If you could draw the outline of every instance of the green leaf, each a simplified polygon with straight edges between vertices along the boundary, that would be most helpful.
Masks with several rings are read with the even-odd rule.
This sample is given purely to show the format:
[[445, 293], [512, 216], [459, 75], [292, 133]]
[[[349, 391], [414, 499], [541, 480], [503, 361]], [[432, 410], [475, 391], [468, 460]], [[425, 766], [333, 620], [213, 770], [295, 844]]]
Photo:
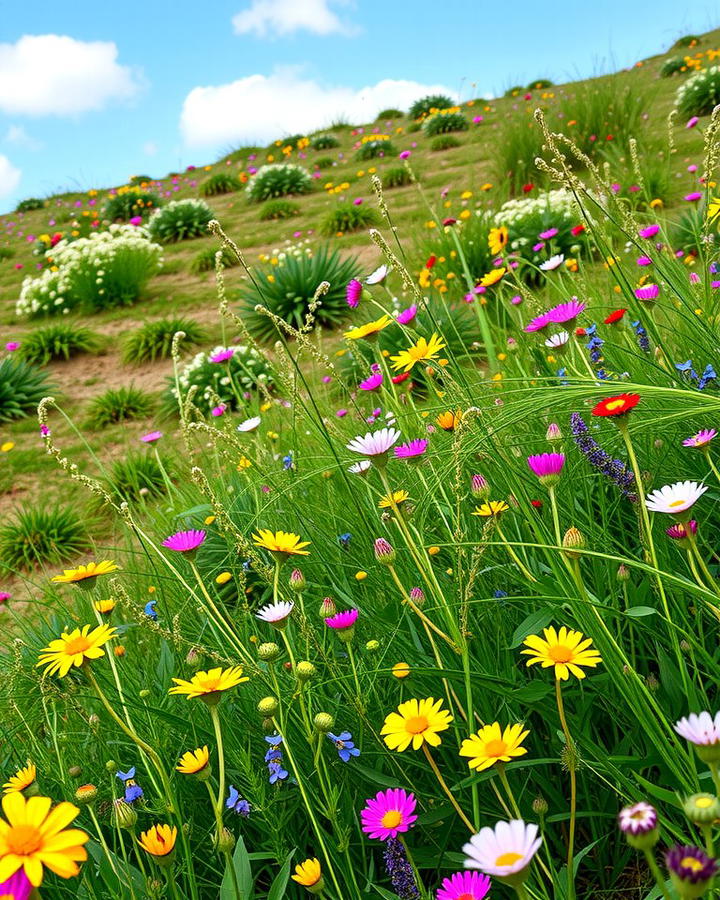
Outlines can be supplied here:
[[383, 786], [393, 788], [397, 786], [397, 778], [395, 777], [386, 775], [376, 770], [359, 765], [355, 762], [353, 768], [374, 782]]
[[291, 863], [295, 848], [289, 854], [282, 868], [274, 880], [268, 893], [267, 900], [281, 900], [285, 895], [285, 891], [289, 880]]
[[[238, 884], [241, 900], [251, 900], [253, 893], [253, 879], [249, 856], [242, 836], [238, 836], [232, 859], [232, 863]], [[233, 883], [232, 873], [228, 864], [225, 871], [220, 891], [219, 900], [236, 900], [236, 896]]]
[[632, 607], [625, 611], [625, 615], [631, 617], [643, 617], [657, 614], [657, 610], [655, 608], [646, 606], [635, 606], [637, 607]]
[[398, 895], [390, 892], [379, 886], [375, 885], [373, 887], [378, 894], [386, 900], [398, 900]]
[[543, 607], [529, 615], [523, 621], [515, 630], [510, 644], [509, 649], [516, 649], [529, 635], [534, 634], [550, 624], [554, 615], [553, 611], [547, 607]]

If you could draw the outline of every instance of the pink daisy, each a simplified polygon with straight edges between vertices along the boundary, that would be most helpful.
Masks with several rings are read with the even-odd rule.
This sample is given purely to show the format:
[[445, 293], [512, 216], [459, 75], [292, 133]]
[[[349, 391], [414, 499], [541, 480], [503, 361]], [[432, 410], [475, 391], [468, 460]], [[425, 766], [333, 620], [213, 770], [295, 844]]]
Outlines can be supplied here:
[[358, 610], [354, 608], [337, 613], [324, 620], [326, 625], [331, 628], [340, 631], [353, 627], [358, 617]]
[[489, 892], [491, 884], [490, 878], [486, 875], [475, 872], [461, 872], [444, 879], [437, 893], [437, 900], [483, 900]]
[[0, 897], [8, 897], [12, 900], [28, 900], [33, 889], [32, 885], [24, 871], [23, 866], [10, 877], [10, 878], [0, 883]]
[[548, 240], [554, 237], [558, 234], [558, 228], [551, 228], [547, 230], [542, 232], [537, 236], [542, 240]]
[[697, 520], [690, 520], [687, 524], [681, 523], [676, 523], [666, 529], [666, 533], [671, 539], [678, 540], [682, 540], [688, 537], [688, 530], [694, 536], [697, 532]]
[[147, 443], [151, 443], [156, 441], [163, 437], [163, 433], [160, 431], [154, 431], [144, 435], [140, 437], [140, 441]]
[[547, 311], [534, 318], [525, 326], [524, 331], [529, 332], [541, 331], [554, 322]]
[[652, 264], [652, 259], [645, 255], [640, 257], [636, 260], [636, 264], [641, 267], [648, 266]]
[[382, 372], [377, 364], [372, 365], [373, 374], [359, 384], [359, 389], [366, 391], [373, 391], [378, 389], [383, 383], [383, 376]]
[[565, 463], [565, 455], [562, 453], [544, 453], [530, 456], [527, 458], [528, 465], [532, 472], [542, 480], [549, 478], [555, 479], [560, 475]]
[[357, 279], [353, 279], [346, 285], [346, 299], [347, 305], [351, 308], [356, 308], [358, 305], [361, 298], [363, 287], [361, 282]]
[[234, 354], [234, 348], [226, 348], [228, 349], [223, 349], [209, 356], [209, 361], [212, 363], [221, 363], [226, 361], [230, 359]]
[[362, 831], [372, 839], [387, 840], [407, 831], [415, 822], [417, 818], [414, 814], [416, 806], [414, 794], [407, 794], [404, 789], [388, 789], [377, 793], [375, 797], [367, 799], [365, 808], [361, 811]]
[[187, 530], [174, 533], [161, 543], [162, 545], [174, 551], [184, 553], [194, 551], [205, 541], [206, 533], [204, 530]]
[[426, 451], [429, 443], [427, 439], [415, 439], [407, 443], [394, 448], [394, 453], [397, 459], [413, 459], [422, 456]]
[[550, 321], [555, 324], [563, 324], [574, 321], [585, 309], [586, 305], [573, 297], [570, 301], [558, 305], [549, 310], [547, 314]]
[[660, 226], [656, 224], [653, 224], [640, 229], [639, 232], [640, 237], [647, 239], [651, 238], [658, 234], [660, 230]]
[[[11, 599], [12, 595], [9, 593], [0, 591], [0, 604], [3, 604], [10, 599]], [[1, 894], [0, 897], [2, 896]]]
[[659, 286], [656, 284], [651, 284], [635, 290], [635, 295], [637, 299], [645, 301], [651, 301], [657, 299], [659, 292]]
[[682, 444], [686, 447], [701, 448], [710, 443], [716, 436], [718, 432], [714, 429], [703, 429], [691, 437], [683, 440]]
[[416, 305], [412, 305], [399, 313], [396, 319], [397, 322], [402, 325], [407, 325], [415, 319], [418, 310]]
[[686, 195], [685, 195], [683, 199], [688, 202], [696, 202], [700, 200], [703, 196], [701, 192], [692, 192]]

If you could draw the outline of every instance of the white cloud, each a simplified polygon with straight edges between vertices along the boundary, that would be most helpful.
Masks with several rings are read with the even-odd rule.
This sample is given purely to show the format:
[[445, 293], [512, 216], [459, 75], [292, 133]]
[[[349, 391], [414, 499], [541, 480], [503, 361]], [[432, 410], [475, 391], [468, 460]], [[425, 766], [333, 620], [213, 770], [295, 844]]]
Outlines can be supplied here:
[[23, 126], [19, 125], [11, 124], [8, 129], [4, 137], [5, 142], [28, 150], [35, 151], [41, 149], [43, 145], [28, 133]]
[[240, 34], [253, 33], [259, 37], [290, 34], [296, 31], [303, 30], [319, 35], [354, 33], [355, 29], [350, 24], [344, 23], [329, 5], [345, 5], [343, 0], [252, 0], [250, 7], [242, 10], [233, 17], [232, 22], [235, 33]]
[[153, 156], [157, 154], [159, 149], [157, 143], [151, 140], [143, 143], [143, 153], [148, 156]]
[[341, 117], [352, 123], [371, 122], [380, 110], [391, 107], [408, 108], [413, 101], [426, 94], [441, 92], [454, 97], [456, 93], [441, 84], [426, 85], [413, 81], [385, 79], [373, 85], [357, 89], [344, 86], [326, 87], [308, 78], [303, 78], [298, 68], [276, 69], [270, 76], [255, 74], [224, 85], [196, 87], [185, 98], [181, 115], [180, 127], [186, 144], [191, 147], [216, 146], [236, 142], [265, 144], [276, 138], [293, 133], [306, 133], [326, 126]]
[[13, 44], [0, 44], [0, 111], [13, 115], [22, 114], [35, 116], [50, 115], [65, 116], [102, 108], [111, 100], [125, 100], [133, 96], [140, 86], [137, 74], [129, 67], [117, 63], [118, 49], [114, 42], [87, 42], [60, 35], [48, 34], [44, 35], [25, 35]]
[[0, 154], [0, 198], [12, 194], [19, 185], [21, 178], [21, 170], [14, 166], [6, 156]]

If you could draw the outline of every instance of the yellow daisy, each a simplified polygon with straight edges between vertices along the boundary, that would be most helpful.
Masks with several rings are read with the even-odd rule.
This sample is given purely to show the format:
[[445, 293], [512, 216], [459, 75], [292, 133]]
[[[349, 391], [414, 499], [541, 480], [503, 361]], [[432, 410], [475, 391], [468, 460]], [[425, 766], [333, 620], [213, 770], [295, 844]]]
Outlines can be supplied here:
[[0, 883], [5, 882], [21, 869], [34, 888], [42, 884], [45, 867], [62, 878], [71, 878], [79, 873], [78, 863], [87, 859], [87, 853], [84, 847], [90, 836], [81, 830], [65, 828], [77, 817], [80, 811], [75, 805], [64, 802], [51, 809], [52, 802], [50, 798], [37, 796], [27, 799], [17, 791], [3, 796], [2, 807], [6, 819], [0, 819]]
[[402, 369], [406, 372], [410, 371], [416, 363], [435, 359], [437, 355], [446, 345], [440, 338], [437, 333], [433, 333], [429, 343], [423, 336], [412, 346], [405, 350], [400, 351], [398, 355], [391, 357], [392, 364], [392, 368], [396, 370]]
[[309, 889], [314, 888], [313, 893], [319, 892], [322, 888], [323, 877], [320, 863], [317, 858], [305, 859], [307, 860], [295, 866], [295, 873], [290, 877], [297, 883]]
[[344, 332], [344, 337], [350, 340], [355, 340], [373, 336], [380, 332], [394, 321], [389, 315], [385, 314], [382, 317], [376, 320], [354, 328], [348, 331]]
[[460, 756], [469, 757], [469, 767], [478, 771], [483, 771], [498, 762], [506, 763], [515, 757], [527, 754], [527, 749], [521, 746], [523, 741], [529, 733], [521, 724], [509, 725], [503, 730], [498, 722], [484, 726], [475, 734], [464, 740], [459, 751]]
[[92, 562], [86, 565], [82, 565], [74, 569], [64, 570], [63, 574], [57, 575], [52, 577], [51, 581], [57, 583], [76, 583], [110, 573], [117, 570], [119, 568], [114, 562], [106, 560], [98, 563]]
[[459, 409], [455, 411], [447, 411], [438, 415], [436, 421], [440, 428], [446, 431], [454, 431], [462, 418], [463, 414], [461, 410]]
[[61, 677], [66, 676], [72, 667], [81, 667], [88, 660], [96, 659], [106, 655], [102, 647], [116, 635], [116, 629], [108, 625], [102, 625], [95, 627], [91, 632], [91, 625], [85, 625], [82, 629], [76, 628], [71, 633], [63, 632], [59, 639], [54, 640], [45, 648], [41, 652], [37, 666], [46, 665], [45, 674], [57, 674]]
[[391, 493], [382, 497], [378, 504], [379, 508], [392, 508], [393, 505], [398, 506], [405, 502], [409, 499], [409, 493], [405, 490], [398, 490], [390, 492]]
[[102, 614], [108, 614], [113, 611], [116, 605], [116, 601], [112, 598], [108, 598], [104, 599], [98, 600], [93, 603], [95, 610]]
[[3, 786], [3, 792], [6, 794], [14, 792], [23, 792], [36, 782], [36, 766], [28, 762], [26, 766], [18, 770], [15, 775], [11, 776]]
[[707, 209], [707, 217], [710, 221], [720, 214], [720, 198], [713, 197], [708, 204]]
[[481, 504], [473, 511], [472, 515], [483, 517], [497, 516], [509, 509], [509, 505], [504, 501], [489, 501]]
[[506, 226], [500, 226], [500, 227], [490, 229], [488, 236], [488, 244], [491, 254], [496, 255], [501, 254], [508, 242], [509, 234]]
[[489, 287], [494, 285], [500, 281], [508, 270], [503, 265], [502, 267], [496, 268], [492, 270], [480, 279], [480, 285], [484, 287]]
[[200, 697], [207, 700], [217, 702], [221, 693], [240, 684], [249, 680], [247, 676], [243, 676], [243, 666], [235, 666], [224, 670], [219, 667], [206, 671], [200, 671], [194, 674], [190, 681], [174, 678], [175, 686], [169, 689], [169, 694], [186, 695], [190, 699]]
[[183, 774], [198, 774], [208, 767], [209, 759], [209, 751], [207, 745], [192, 751], [188, 751], [184, 753], [176, 767], [177, 771]]
[[544, 639], [536, 635], [529, 636], [524, 642], [527, 649], [520, 651], [531, 658], [527, 660], [527, 667], [539, 662], [543, 668], [554, 667], [555, 677], [559, 680], [567, 680], [570, 673], [579, 679], [587, 677], [582, 667], [596, 667], [602, 660], [597, 650], [592, 647], [592, 638], [585, 639], [582, 633], [562, 626], [558, 633], [553, 626], [543, 629]]
[[301, 541], [300, 536], [294, 533], [289, 533], [282, 531], [273, 532], [268, 529], [259, 529], [259, 533], [251, 535], [256, 545], [272, 552], [288, 555], [309, 555], [309, 551], [303, 549], [312, 542], [307, 541]]
[[438, 733], [447, 729], [454, 718], [447, 710], [442, 709], [442, 699], [427, 698], [422, 700], [412, 699], [400, 704], [397, 711], [388, 715], [380, 732], [389, 748], [401, 752], [405, 750], [412, 744], [412, 749], [417, 750], [426, 742], [432, 746], [438, 746], [441, 742]]
[[158, 858], [167, 857], [173, 850], [175, 846], [177, 835], [177, 827], [164, 824], [156, 824], [140, 835], [138, 842], [145, 851], [152, 856]]

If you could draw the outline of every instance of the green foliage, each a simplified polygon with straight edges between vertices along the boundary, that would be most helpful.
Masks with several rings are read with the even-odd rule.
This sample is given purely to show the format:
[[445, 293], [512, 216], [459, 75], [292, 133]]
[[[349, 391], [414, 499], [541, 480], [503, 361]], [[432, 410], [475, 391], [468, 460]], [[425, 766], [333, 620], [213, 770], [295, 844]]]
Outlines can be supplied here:
[[321, 233], [327, 237], [333, 237], [339, 233], [344, 233], [372, 227], [379, 225], [380, 219], [376, 210], [364, 204], [357, 205], [350, 201], [344, 201], [338, 203], [326, 216], [321, 225]]
[[677, 49], [690, 47], [701, 43], [701, 36], [693, 34], [688, 34], [677, 39], [672, 48], [677, 48]]
[[213, 175], [200, 185], [200, 194], [205, 197], [212, 197], [237, 191], [241, 189], [242, 185], [238, 178], [228, 172], [220, 172]]
[[206, 337], [205, 329], [192, 319], [180, 317], [168, 317], [147, 323], [127, 335], [123, 343], [123, 363], [137, 365], [170, 358], [173, 336], [180, 331], [185, 333], [181, 347], [191, 347], [200, 344]]
[[300, 214], [300, 206], [296, 203], [281, 199], [268, 200], [261, 208], [259, 217], [262, 221], [286, 219]]
[[23, 213], [41, 209], [45, 207], [45, 201], [39, 198], [31, 197], [23, 200], [18, 203], [15, 209], [16, 213]]
[[116, 495], [119, 501], [128, 501], [137, 500], [142, 497], [149, 498], [154, 498], [167, 493], [167, 486], [166, 477], [170, 478], [171, 464], [169, 458], [160, 455], [160, 463], [153, 453], [139, 451], [135, 451], [115, 461], [112, 466], [110, 474], [110, 490], [112, 494]]
[[574, 142], [589, 156], [603, 155], [608, 145], [628, 147], [629, 138], [634, 138], [645, 148], [652, 143], [652, 133], [642, 116], [648, 107], [648, 98], [629, 82], [624, 84], [613, 78], [605, 78], [583, 83], [563, 102], [562, 108], [565, 121], [574, 121], [571, 134]]
[[331, 134], [321, 134], [313, 137], [310, 142], [311, 148], [316, 151], [333, 149], [340, 146], [340, 142], [337, 137]]
[[391, 157], [397, 155], [397, 150], [394, 144], [390, 140], [378, 138], [368, 140], [361, 144], [354, 157], [360, 161], [366, 161], [380, 157]]
[[497, 139], [494, 143], [494, 150], [491, 163], [492, 180], [500, 184], [507, 183], [511, 193], [518, 194], [525, 184], [543, 182], [544, 178], [535, 165], [535, 159], [544, 157], [544, 137], [540, 127], [533, 117], [513, 116], [502, 122], [498, 130]]
[[140, 186], [148, 184], [153, 181], [152, 177], [148, 175], [133, 175], [129, 180], [129, 185], [134, 186]]
[[451, 132], [464, 131], [468, 130], [469, 126], [468, 120], [462, 112], [451, 109], [441, 110], [428, 116], [423, 123], [423, 130], [427, 136], [432, 136]]
[[435, 257], [435, 263], [431, 270], [432, 276], [444, 279], [455, 290], [468, 291], [464, 278], [462, 261], [458, 251], [459, 247], [474, 284], [492, 268], [492, 258], [488, 244], [488, 235], [493, 223], [488, 214], [475, 214], [448, 227], [421, 232], [422, 236], [417, 243], [418, 256], [425, 262], [431, 257]]
[[131, 385], [108, 390], [92, 399], [88, 407], [87, 421], [89, 426], [97, 430], [119, 422], [146, 418], [153, 412], [154, 400], [151, 395]]
[[15, 252], [11, 247], [0, 246], [0, 260], [6, 260], [11, 258], [14, 256]]
[[705, 243], [708, 234], [713, 235], [713, 239], [717, 240], [717, 220], [708, 223], [704, 205], [698, 204], [686, 209], [677, 220], [670, 225], [669, 232], [672, 248], [676, 251], [682, 250], [684, 254], [698, 254]]
[[139, 189], [125, 190], [108, 197], [102, 211], [103, 217], [111, 222], [122, 221], [128, 221], [134, 217], [147, 215], [161, 206], [161, 200], [157, 194]]
[[410, 175], [406, 168], [402, 166], [397, 166], [388, 169], [382, 173], [381, 177], [383, 188], [387, 189], [404, 186], [410, 184], [412, 180]]
[[453, 135], [449, 134], [441, 134], [434, 138], [430, 144], [430, 148], [432, 152], [443, 151], [455, 148], [462, 146], [462, 142]]
[[413, 119], [417, 119], [429, 115], [433, 110], [446, 109], [452, 106], [453, 102], [451, 98], [445, 95], [439, 94], [425, 96], [417, 100], [412, 104], [408, 113], [408, 118]]
[[83, 353], [93, 353], [97, 351], [100, 345], [100, 337], [97, 333], [86, 327], [66, 322], [62, 322], [38, 328], [24, 337], [17, 353], [22, 359], [29, 363], [43, 365], [51, 361], [63, 359], [67, 361], [70, 357]]
[[660, 76], [664, 78], [669, 77], [677, 73], [687, 69], [686, 59], [680, 55], [675, 57], [671, 57], [665, 60], [659, 71]]
[[7, 422], [26, 416], [35, 410], [40, 400], [50, 392], [52, 388], [48, 381], [48, 374], [43, 370], [21, 359], [17, 359], [14, 355], [0, 361], [0, 422]]
[[313, 187], [312, 178], [308, 170], [301, 166], [290, 163], [278, 163], [262, 166], [249, 182], [246, 189], [249, 198], [255, 202], [291, 195], [309, 193]]
[[91, 546], [85, 519], [68, 506], [51, 508], [41, 507], [24, 509], [16, 512], [13, 518], [0, 528], [0, 561], [9, 571], [30, 570], [39, 566], [57, 565], [73, 560]]
[[375, 120], [390, 120], [400, 118], [404, 116], [404, 112], [396, 108], [385, 108], [378, 113]]
[[544, 78], [536, 80], [532, 82], [527, 86], [527, 90], [541, 90], [546, 89], [550, 87], [554, 84], [552, 80]]
[[[192, 273], [198, 275], [215, 269], [215, 257], [218, 250], [214, 247], [208, 247], [199, 252], [194, 258], [191, 264], [190, 269]], [[238, 265], [239, 261], [234, 253], [226, 248], [222, 250], [222, 263], [224, 268], [230, 268]]]
[[321, 170], [333, 167], [336, 161], [333, 157], [321, 157], [313, 161], [314, 168]]
[[677, 89], [675, 105], [680, 114], [686, 117], [709, 115], [720, 101], [720, 67], [714, 66], [707, 69], [696, 72]]
[[270, 145], [270, 149], [279, 146], [284, 148], [289, 146], [294, 150], [298, 149], [299, 144], [307, 140], [306, 136], [301, 134], [295, 134], [279, 140]]
[[213, 216], [213, 212], [204, 201], [196, 199], [184, 199], [171, 202], [162, 208], [155, 211], [149, 220], [148, 229], [152, 238], [163, 243], [171, 243], [208, 235], [207, 227]]
[[505, 98], [511, 98], [518, 95], [520, 92], [524, 92], [525, 88], [521, 85], [516, 85], [507, 89], [504, 94]]
[[311, 256], [304, 254], [286, 256], [281, 265], [263, 267], [255, 271], [256, 286], [249, 282], [244, 286], [241, 296], [241, 312], [243, 320], [252, 334], [262, 340], [269, 341], [277, 334], [276, 328], [268, 317], [255, 313], [254, 308], [258, 303], [296, 328], [303, 326], [308, 310], [308, 306], [321, 282], [329, 281], [330, 288], [315, 313], [315, 321], [323, 327], [333, 327], [343, 321], [348, 312], [345, 296], [345, 289], [348, 282], [359, 274], [359, 262], [353, 257], [342, 258], [339, 252], [324, 244]]

